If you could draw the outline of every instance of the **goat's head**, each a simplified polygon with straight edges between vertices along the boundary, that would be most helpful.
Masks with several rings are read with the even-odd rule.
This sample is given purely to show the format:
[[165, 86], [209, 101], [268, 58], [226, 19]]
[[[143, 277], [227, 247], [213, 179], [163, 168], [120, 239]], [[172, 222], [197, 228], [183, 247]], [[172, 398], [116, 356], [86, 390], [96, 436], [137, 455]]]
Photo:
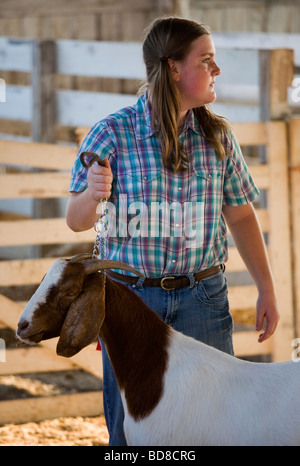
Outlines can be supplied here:
[[59, 259], [54, 262], [25, 308], [19, 321], [16, 335], [23, 342], [31, 344], [55, 337], [60, 336], [57, 346], [57, 354], [67, 357], [72, 356], [97, 339], [105, 316], [105, 276], [98, 271], [110, 268], [128, 270], [140, 276], [143, 276], [131, 267], [118, 261], [92, 259], [90, 255], [83, 254], [67, 259]]

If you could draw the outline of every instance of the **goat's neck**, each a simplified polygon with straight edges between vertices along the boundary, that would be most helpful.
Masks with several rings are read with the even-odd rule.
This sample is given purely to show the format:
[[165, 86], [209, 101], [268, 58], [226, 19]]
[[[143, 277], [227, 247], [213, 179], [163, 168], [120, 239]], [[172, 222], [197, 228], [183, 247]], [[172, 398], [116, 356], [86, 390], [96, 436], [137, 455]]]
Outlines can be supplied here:
[[129, 413], [136, 419], [140, 419], [148, 415], [158, 403], [162, 395], [163, 389], [163, 377], [167, 366], [168, 358], [167, 350], [170, 328], [131, 291], [125, 286], [108, 279], [106, 285], [106, 316], [100, 334], [106, 346], [120, 389], [124, 391]]

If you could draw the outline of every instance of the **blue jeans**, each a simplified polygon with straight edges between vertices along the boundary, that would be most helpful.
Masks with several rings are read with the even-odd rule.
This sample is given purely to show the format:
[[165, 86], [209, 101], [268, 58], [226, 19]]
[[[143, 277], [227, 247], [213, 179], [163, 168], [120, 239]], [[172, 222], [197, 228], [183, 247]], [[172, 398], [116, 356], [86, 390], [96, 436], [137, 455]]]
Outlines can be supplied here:
[[[227, 284], [224, 274], [221, 272], [195, 284], [193, 276], [189, 276], [191, 286], [177, 290], [167, 291], [157, 287], [143, 287], [141, 278], [135, 288], [128, 284], [143, 300], [153, 310], [168, 324], [176, 330], [225, 352], [233, 355], [232, 333], [233, 329], [232, 317], [230, 313], [227, 292]], [[102, 340], [103, 368], [103, 391], [104, 409], [107, 426], [110, 437], [109, 446], [126, 446], [126, 441], [123, 429], [124, 413], [119, 390], [110, 361], [107, 354], [105, 346]]]

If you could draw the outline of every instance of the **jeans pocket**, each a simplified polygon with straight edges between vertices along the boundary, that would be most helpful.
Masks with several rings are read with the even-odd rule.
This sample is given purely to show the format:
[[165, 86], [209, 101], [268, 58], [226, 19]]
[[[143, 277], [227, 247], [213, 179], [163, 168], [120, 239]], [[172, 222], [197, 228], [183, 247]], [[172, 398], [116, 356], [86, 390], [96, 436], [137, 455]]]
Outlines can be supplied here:
[[195, 287], [195, 293], [198, 300], [203, 304], [210, 307], [213, 311], [214, 310], [218, 311], [228, 305], [228, 293], [227, 282], [223, 272], [219, 273], [206, 279], [200, 281]]

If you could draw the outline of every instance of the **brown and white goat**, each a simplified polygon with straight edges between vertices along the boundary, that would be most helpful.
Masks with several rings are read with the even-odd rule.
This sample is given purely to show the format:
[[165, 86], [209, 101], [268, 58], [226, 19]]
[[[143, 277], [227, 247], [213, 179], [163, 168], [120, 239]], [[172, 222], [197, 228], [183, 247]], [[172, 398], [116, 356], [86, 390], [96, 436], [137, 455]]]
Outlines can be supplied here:
[[228, 355], [175, 331], [150, 310], [135, 293], [126, 286], [107, 278], [97, 271], [104, 268], [135, 270], [120, 263], [85, 259], [77, 261], [59, 259], [53, 264], [23, 312], [18, 325], [17, 335], [23, 342], [36, 343], [44, 339], [60, 336], [57, 347], [58, 354], [70, 357], [95, 340], [100, 334], [106, 345], [120, 388], [125, 414], [124, 428], [128, 445], [162, 445], [166, 446], [219, 445], [300, 445], [300, 403], [299, 398], [300, 376], [300, 366], [294, 362], [263, 364], [246, 362]]

